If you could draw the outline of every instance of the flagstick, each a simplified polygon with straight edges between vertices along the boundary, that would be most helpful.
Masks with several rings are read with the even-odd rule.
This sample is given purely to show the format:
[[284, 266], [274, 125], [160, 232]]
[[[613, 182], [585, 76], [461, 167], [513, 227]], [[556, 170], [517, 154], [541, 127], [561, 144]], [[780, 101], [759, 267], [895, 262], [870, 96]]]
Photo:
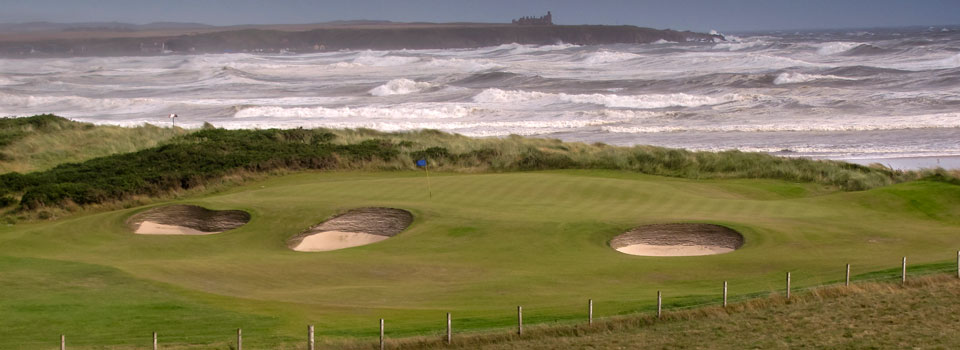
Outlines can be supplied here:
[[432, 189], [430, 181], [428, 166], [428, 162], [424, 167], [427, 177], [428, 186], [428, 190], [429, 198], [432, 199]]

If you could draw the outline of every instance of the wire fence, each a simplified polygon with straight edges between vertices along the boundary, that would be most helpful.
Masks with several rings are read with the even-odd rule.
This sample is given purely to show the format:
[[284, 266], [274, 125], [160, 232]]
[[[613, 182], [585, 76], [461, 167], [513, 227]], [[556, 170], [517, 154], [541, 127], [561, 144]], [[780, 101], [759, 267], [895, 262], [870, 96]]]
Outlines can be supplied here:
[[[719, 283], [715, 294], [669, 295], [657, 291], [656, 305], [643, 305], [631, 312], [595, 317], [594, 308], [598, 304], [592, 299], [584, 299], [582, 315], [556, 317], [554, 311], [571, 308], [559, 306], [532, 310], [517, 306], [514, 325], [509, 328], [516, 336], [522, 336], [524, 329], [528, 324], [540, 327], [592, 324], [600, 321], [651, 314], [655, 311], [657, 319], [667, 312], [687, 310], [712, 306], [726, 307], [730, 304], [745, 302], [778, 294], [790, 299], [796, 292], [808, 292], [819, 288], [857, 283], [886, 282], [906, 283], [911, 276], [917, 276], [949, 273], [960, 279], [960, 251], [958, 251], [956, 263], [946, 262], [908, 266], [907, 257], [903, 257], [899, 267], [872, 271], [860, 274], [851, 274], [853, 266], [847, 264], [841, 271], [846, 271], [844, 276], [829, 279], [825, 283], [796, 287], [792, 286], [794, 271], [784, 273], [782, 289], [736, 294], [728, 294], [730, 285], [726, 280]], [[243, 350], [243, 336], [254, 337], [258, 346], [273, 341], [288, 344], [299, 341], [298, 349], [313, 350], [316, 342], [314, 327], [309, 325], [302, 340], [275, 335], [269, 327], [242, 329], [238, 327], [235, 337], [227, 332], [203, 334], [157, 333], [135, 336], [117, 333], [88, 333], [73, 335], [61, 334], [58, 342], [54, 333], [49, 340], [17, 339], [16, 335], [4, 336], [0, 343], [4, 349], [26, 350], [43, 349], [69, 349], [71, 345], [82, 348], [115, 349], [150, 349], [145, 344], [152, 344], [152, 349], [157, 350], [164, 344], [197, 345], [220, 344], [236, 350]], [[446, 313], [446, 327], [440, 326], [437, 330], [413, 335], [433, 337], [448, 344], [458, 335], [488, 334], [499, 331], [507, 332], [508, 327], [477, 329], [467, 329], [455, 332], [456, 318], [450, 313]], [[387, 340], [389, 320], [380, 319], [378, 343], [381, 350], [389, 345]], [[106, 340], [115, 345], [98, 344], [97, 339]], [[409, 336], [411, 332], [395, 332]], [[369, 337], [356, 338], [359, 342]], [[375, 334], [376, 329], [371, 329], [371, 335]], [[546, 317], [542, 314], [554, 314]]]

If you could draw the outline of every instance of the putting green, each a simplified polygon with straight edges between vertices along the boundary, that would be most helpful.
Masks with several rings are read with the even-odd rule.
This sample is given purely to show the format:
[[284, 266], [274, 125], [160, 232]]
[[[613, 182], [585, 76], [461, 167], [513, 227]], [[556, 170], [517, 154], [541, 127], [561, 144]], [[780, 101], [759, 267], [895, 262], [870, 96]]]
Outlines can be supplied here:
[[[513, 324], [516, 305], [523, 305], [525, 322], [583, 319], [588, 298], [594, 299], [597, 317], [652, 309], [657, 290], [663, 290], [666, 305], [716, 301], [723, 280], [728, 280], [732, 296], [781, 290], [785, 271], [792, 271], [796, 287], [842, 280], [844, 263], [852, 263], [855, 274], [897, 267], [901, 256], [907, 255], [911, 264], [942, 262], [953, 258], [960, 243], [960, 187], [936, 182], [913, 182], [861, 192], [833, 192], [815, 185], [766, 180], [687, 180], [609, 171], [554, 171], [548, 172], [431, 176], [432, 198], [422, 173], [304, 173], [276, 178], [179, 202], [218, 210], [237, 209], [251, 213], [249, 224], [214, 236], [148, 236], [131, 234], [124, 221], [144, 208], [83, 215], [57, 221], [1, 227], [0, 235], [0, 301], [0, 333], [14, 328], [16, 336], [0, 336], [0, 348], [32, 348], [24, 344], [56, 338], [64, 332], [78, 345], [141, 344], [155, 329], [170, 343], [228, 343], [235, 328], [244, 327], [245, 343], [253, 345], [300, 341], [306, 324], [315, 324], [320, 336], [375, 337], [378, 317], [387, 319], [388, 336], [441, 333], [447, 312], [452, 312], [457, 330], [508, 327]], [[729, 254], [683, 257], [647, 257], [622, 254], [609, 247], [608, 240], [637, 225], [675, 222], [717, 223], [737, 230], [746, 238], [742, 248]], [[340, 211], [360, 207], [398, 207], [414, 213], [414, 223], [401, 234], [378, 243], [336, 251], [308, 253], [290, 251], [287, 240]]]

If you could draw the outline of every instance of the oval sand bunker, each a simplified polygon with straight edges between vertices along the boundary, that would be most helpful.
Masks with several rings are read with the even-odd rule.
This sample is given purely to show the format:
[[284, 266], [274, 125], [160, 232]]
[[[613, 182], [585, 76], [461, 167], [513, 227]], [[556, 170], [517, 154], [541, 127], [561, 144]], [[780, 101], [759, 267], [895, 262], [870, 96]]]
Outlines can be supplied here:
[[407, 228], [412, 222], [413, 218], [412, 214], [404, 210], [389, 208], [361, 208], [351, 210], [327, 220], [320, 224], [291, 239], [290, 246], [295, 251], [315, 252], [320, 251], [329, 251], [370, 244], [381, 241], [398, 234]]
[[726, 227], [708, 224], [681, 224], [661, 224], [641, 226], [633, 229], [616, 237], [610, 242], [610, 246], [620, 252], [633, 255], [650, 256], [696, 256], [728, 253], [740, 248], [744, 241], [743, 237], [737, 232]]
[[128, 220], [128, 224], [135, 234], [161, 235], [203, 235], [219, 233], [239, 227], [249, 222], [250, 216], [247, 212], [236, 210], [230, 210], [218, 211], [192, 205], [169, 205], [148, 210], [133, 216]]

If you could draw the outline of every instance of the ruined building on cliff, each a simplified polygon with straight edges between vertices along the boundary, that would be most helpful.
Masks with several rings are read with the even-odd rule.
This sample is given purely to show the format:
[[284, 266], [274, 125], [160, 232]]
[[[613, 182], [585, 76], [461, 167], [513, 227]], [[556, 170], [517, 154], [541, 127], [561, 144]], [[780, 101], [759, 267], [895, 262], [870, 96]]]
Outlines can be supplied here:
[[532, 17], [528, 16], [522, 17], [518, 19], [514, 19], [511, 23], [518, 25], [553, 25], [552, 18], [552, 14], [549, 10], [546, 15], [541, 17]]

